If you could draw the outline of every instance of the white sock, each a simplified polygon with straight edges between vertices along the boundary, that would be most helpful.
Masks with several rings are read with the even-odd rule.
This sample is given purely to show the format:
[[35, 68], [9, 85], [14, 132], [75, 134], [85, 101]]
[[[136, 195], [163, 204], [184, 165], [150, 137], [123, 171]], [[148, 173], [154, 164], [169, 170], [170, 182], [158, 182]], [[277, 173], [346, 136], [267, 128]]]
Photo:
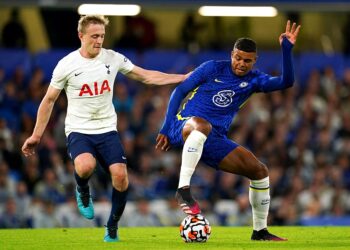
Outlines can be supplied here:
[[269, 187], [269, 177], [259, 180], [251, 180], [250, 184], [249, 195], [249, 200], [252, 207], [253, 219], [253, 229], [258, 231], [267, 227], [267, 220], [269, 209], [270, 200]]
[[207, 136], [201, 132], [197, 130], [193, 130], [187, 138], [184, 144], [184, 145], [182, 153], [182, 161], [179, 180], [179, 184], [178, 188], [179, 188], [190, 185], [190, 181], [195, 169], [195, 168], [199, 161], [201, 157], [203, 149], [204, 144], [207, 138]]

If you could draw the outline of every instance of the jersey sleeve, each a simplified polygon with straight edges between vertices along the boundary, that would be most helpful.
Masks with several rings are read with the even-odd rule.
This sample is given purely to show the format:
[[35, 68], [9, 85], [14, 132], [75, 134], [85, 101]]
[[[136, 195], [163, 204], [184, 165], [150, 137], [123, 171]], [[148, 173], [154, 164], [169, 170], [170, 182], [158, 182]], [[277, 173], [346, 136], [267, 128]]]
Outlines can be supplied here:
[[254, 85], [255, 83], [256, 88], [256, 92], [265, 92], [265, 88], [268, 83], [270, 78], [271, 78], [271, 75], [258, 71], [255, 71], [255, 76], [253, 80]]
[[134, 67], [134, 64], [125, 56], [121, 54], [116, 52], [116, 56], [119, 66], [119, 67], [118, 71], [125, 75], [126, 74], [130, 72]]
[[50, 83], [50, 85], [57, 89], [58, 89], [62, 90], [64, 87], [66, 83], [66, 77], [67, 77], [66, 73], [67, 71], [65, 67], [65, 60], [63, 59], [61, 59], [56, 66], [53, 72], [52, 77]]
[[203, 63], [195, 69], [185, 81], [181, 84], [178, 86], [184, 85], [188, 86], [191, 88], [190, 90], [194, 89], [196, 87], [207, 80], [209, 76], [210, 79], [212, 74], [215, 70], [215, 62], [213, 61], [208, 61]]
[[269, 76], [269, 77], [264, 76], [264, 73], [260, 73], [257, 79], [258, 87], [259, 91], [265, 93], [288, 88], [292, 86], [294, 82], [294, 70], [292, 58], [292, 51], [293, 45], [287, 38], [283, 38], [282, 45], [282, 72], [281, 76], [273, 77]]

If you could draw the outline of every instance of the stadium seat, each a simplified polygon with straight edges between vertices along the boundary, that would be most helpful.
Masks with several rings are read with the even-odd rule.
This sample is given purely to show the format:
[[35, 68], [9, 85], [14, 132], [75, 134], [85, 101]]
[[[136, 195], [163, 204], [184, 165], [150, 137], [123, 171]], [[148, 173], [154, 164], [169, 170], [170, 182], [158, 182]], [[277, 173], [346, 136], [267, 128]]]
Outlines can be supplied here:
[[1, 49], [0, 47], [0, 68], [3, 68], [5, 72], [5, 81], [10, 79], [13, 75], [14, 72], [17, 67], [21, 67], [24, 72], [26, 78], [28, 78], [31, 72], [31, 56], [28, 51], [27, 51], [23, 49]]
[[346, 56], [348, 57], [344, 57], [344, 70], [346, 68], [350, 68], [350, 56]]
[[13, 130], [14, 131], [19, 131], [20, 127], [20, 120], [19, 116], [18, 116], [9, 110], [5, 108], [0, 108], [0, 119], [4, 119], [7, 123], [7, 126]]
[[44, 81], [48, 83], [51, 79], [52, 73], [55, 67], [59, 61], [61, 59], [68, 54], [74, 50], [60, 49], [55, 50], [43, 51], [36, 54], [33, 59], [33, 68], [34, 68], [38, 67], [42, 69], [44, 73]]
[[269, 74], [274, 73], [281, 73], [282, 63], [282, 56], [280, 51], [258, 51], [258, 55], [257, 62], [255, 66], [255, 67], [264, 72]]
[[185, 70], [188, 64], [188, 54], [179, 50], [169, 50], [154, 49], [148, 50], [144, 52], [142, 57], [140, 56], [138, 61], [139, 65], [148, 69], [158, 70], [161, 71], [173, 73], [181, 73], [185, 72]]
[[338, 216], [340, 217], [334, 216], [319, 216], [321, 217], [317, 217], [303, 218], [301, 219], [300, 224], [304, 226], [327, 226], [325, 225], [332, 226], [349, 226], [350, 224], [350, 216]]
[[299, 78], [300, 83], [304, 85], [307, 81], [310, 73], [314, 69], [320, 70], [322, 71], [325, 67], [330, 66], [334, 69], [337, 78], [341, 78], [343, 73], [344, 67], [344, 59], [343, 55], [339, 54], [326, 55], [326, 54], [314, 52], [303, 52], [299, 57], [298, 61], [294, 64], [298, 67], [297, 70], [297, 74]]
[[227, 220], [230, 216], [234, 216], [236, 217], [239, 211], [238, 212], [238, 208], [239, 210], [237, 202], [232, 200], [224, 200], [224, 199], [216, 202], [213, 209], [214, 211], [218, 216], [221, 225], [227, 225]]
[[129, 59], [129, 60], [135, 64], [137, 64], [138, 58], [140, 55], [136, 50], [132, 49], [119, 48], [115, 48], [114, 50], [119, 53], [123, 55]]
[[194, 59], [192, 60], [195, 66], [196, 67], [205, 62], [209, 60], [230, 60], [231, 53], [230, 51], [214, 50], [208, 50], [204, 51], [200, 51], [198, 54], [194, 55]]
[[[116, 50], [126, 56], [135, 64], [148, 69], [160, 70], [165, 72], [184, 73], [206, 61], [211, 60], [230, 60], [230, 51], [224, 50], [204, 50], [192, 55], [182, 50], [151, 49], [140, 53], [133, 49], [121, 49], [117, 48]], [[28, 51], [20, 49], [0, 49], [0, 68], [5, 69], [5, 80], [8, 80], [13, 74], [14, 70], [18, 67], [22, 67], [27, 78], [35, 67], [40, 67], [44, 72], [44, 80], [48, 82], [51, 78], [53, 69], [57, 65], [58, 61], [74, 49], [55, 49], [46, 51], [42, 51], [32, 55]], [[304, 53], [294, 55], [295, 71], [298, 79], [301, 84], [305, 84], [312, 69], [322, 70], [327, 66], [331, 66], [335, 71], [336, 75], [340, 80], [345, 67], [350, 67], [350, 57], [345, 57], [341, 54], [337, 53], [332, 55], [328, 55], [318, 52], [302, 52]], [[256, 67], [262, 71], [268, 73], [280, 72], [282, 59], [280, 51], [259, 51]]]

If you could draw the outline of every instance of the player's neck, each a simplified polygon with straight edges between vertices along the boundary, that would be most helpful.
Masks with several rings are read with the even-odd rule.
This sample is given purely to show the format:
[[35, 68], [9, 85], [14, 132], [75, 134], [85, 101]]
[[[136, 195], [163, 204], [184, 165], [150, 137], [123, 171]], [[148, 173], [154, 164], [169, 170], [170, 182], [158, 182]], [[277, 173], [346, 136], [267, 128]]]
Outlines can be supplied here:
[[96, 54], [92, 54], [90, 53], [86, 50], [81, 47], [79, 50], [80, 55], [84, 58], [88, 59], [92, 59], [96, 58], [99, 54], [100, 53]]

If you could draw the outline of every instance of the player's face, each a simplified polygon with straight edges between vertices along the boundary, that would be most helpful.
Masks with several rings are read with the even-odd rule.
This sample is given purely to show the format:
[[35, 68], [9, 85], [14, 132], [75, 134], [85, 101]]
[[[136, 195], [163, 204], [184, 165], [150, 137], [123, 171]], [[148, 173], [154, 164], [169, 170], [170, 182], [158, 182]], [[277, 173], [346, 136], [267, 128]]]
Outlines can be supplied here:
[[81, 52], [84, 57], [93, 58], [97, 56], [101, 50], [105, 35], [105, 26], [101, 24], [89, 24], [86, 28], [84, 33], [79, 32], [79, 37], [81, 41]]
[[256, 61], [256, 52], [247, 52], [236, 49], [234, 49], [231, 54], [231, 63], [232, 69], [234, 73], [235, 74], [239, 76], [243, 76], [249, 73], [249, 72], [253, 67]]

